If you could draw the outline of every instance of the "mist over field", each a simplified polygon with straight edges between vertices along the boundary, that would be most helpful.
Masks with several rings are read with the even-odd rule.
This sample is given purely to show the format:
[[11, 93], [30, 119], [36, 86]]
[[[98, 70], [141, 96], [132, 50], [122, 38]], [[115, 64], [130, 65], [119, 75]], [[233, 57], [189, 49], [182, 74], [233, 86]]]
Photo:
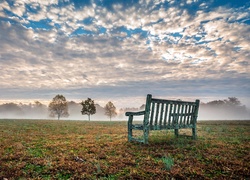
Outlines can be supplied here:
[[[227, 100], [221, 101], [223, 100], [217, 100], [207, 103], [201, 103], [199, 109], [198, 120], [250, 120], [250, 109], [244, 105], [242, 105], [239, 101], [237, 105], [230, 105]], [[56, 119], [58, 118], [53, 118], [49, 116], [48, 106], [44, 105], [39, 102], [27, 104], [18, 103], [20, 104], [10, 103], [0, 104], [0, 119]], [[65, 118], [65, 116], [59, 119], [66, 120], [88, 120], [88, 116], [81, 114], [82, 107], [80, 104], [73, 101], [68, 102], [68, 107], [69, 117]], [[116, 108], [117, 115], [110, 120], [126, 121], [129, 118], [125, 116], [125, 112], [132, 111], [139, 111], [144, 110], [143, 104], [139, 107]], [[96, 109], [96, 113], [90, 116], [90, 121], [98, 121], [100, 120], [109, 121], [109, 117], [105, 115], [105, 108], [98, 104], [95, 104]], [[135, 120], [142, 120], [144, 116], [135, 117]]]
[[223, 108], [217, 108], [219, 109], [213, 108], [201, 107], [199, 111], [198, 120], [249, 120], [250, 118], [250, 110], [244, 109], [246, 110], [241, 109]]

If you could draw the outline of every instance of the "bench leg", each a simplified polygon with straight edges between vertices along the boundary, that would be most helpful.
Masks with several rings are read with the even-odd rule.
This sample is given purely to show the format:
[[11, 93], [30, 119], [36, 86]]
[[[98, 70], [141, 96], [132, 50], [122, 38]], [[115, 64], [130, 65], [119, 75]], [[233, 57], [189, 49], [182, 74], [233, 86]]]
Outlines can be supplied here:
[[193, 139], [197, 139], [196, 127], [192, 128], [192, 137]]
[[174, 129], [175, 136], [178, 137], [179, 135], [179, 129]]
[[132, 130], [132, 121], [133, 117], [131, 116], [129, 116], [128, 125], [128, 140], [129, 142], [132, 141], [132, 135], [133, 137]]
[[143, 138], [144, 144], [148, 144], [148, 142], [149, 130], [150, 129], [146, 128], [143, 130], [144, 140]]
[[132, 127], [128, 127], [128, 141], [130, 142], [132, 139]]

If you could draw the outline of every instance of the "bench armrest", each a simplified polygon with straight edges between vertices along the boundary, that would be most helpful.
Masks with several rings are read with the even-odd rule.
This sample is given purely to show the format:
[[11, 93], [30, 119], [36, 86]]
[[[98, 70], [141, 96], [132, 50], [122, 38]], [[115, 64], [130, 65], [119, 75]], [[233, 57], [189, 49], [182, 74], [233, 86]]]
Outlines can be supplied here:
[[125, 115], [127, 116], [131, 116], [129, 115], [135, 116], [144, 115], [145, 113], [145, 111], [141, 111], [137, 112], [126, 112]]

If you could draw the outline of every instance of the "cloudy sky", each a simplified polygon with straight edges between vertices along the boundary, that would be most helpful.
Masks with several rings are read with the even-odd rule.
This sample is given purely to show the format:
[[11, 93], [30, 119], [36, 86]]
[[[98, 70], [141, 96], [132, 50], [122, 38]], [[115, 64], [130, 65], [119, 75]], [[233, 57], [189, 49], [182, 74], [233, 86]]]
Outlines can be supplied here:
[[114, 0], [26, 0], [0, 0], [0, 102], [18, 100], [22, 101], [45, 100], [51, 100], [56, 94], [62, 94], [69, 100], [84, 100], [89, 96], [104, 106], [111, 99], [118, 107], [135, 106], [141, 105], [145, 100], [146, 94], [150, 93], [154, 96], [187, 100], [199, 98], [203, 102], [230, 97], [238, 97], [242, 102], [250, 107], [250, 2], [245, 0]]

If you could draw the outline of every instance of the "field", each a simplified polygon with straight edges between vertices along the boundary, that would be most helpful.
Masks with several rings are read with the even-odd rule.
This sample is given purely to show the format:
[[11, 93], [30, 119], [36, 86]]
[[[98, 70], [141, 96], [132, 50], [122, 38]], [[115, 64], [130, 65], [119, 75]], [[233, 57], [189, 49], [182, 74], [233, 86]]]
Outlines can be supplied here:
[[[126, 122], [99, 122], [77, 121], [33, 120], [0, 120], [0, 179], [100, 179], [250, 179], [250, 121], [202, 121], [198, 123], [198, 140], [193, 140], [184, 136], [175, 139], [173, 131], [155, 131], [150, 133], [149, 140], [149, 145], [127, 142], [127, 126]], [[184, 130], [179, 133], [189, 134], [191, 130]]]

